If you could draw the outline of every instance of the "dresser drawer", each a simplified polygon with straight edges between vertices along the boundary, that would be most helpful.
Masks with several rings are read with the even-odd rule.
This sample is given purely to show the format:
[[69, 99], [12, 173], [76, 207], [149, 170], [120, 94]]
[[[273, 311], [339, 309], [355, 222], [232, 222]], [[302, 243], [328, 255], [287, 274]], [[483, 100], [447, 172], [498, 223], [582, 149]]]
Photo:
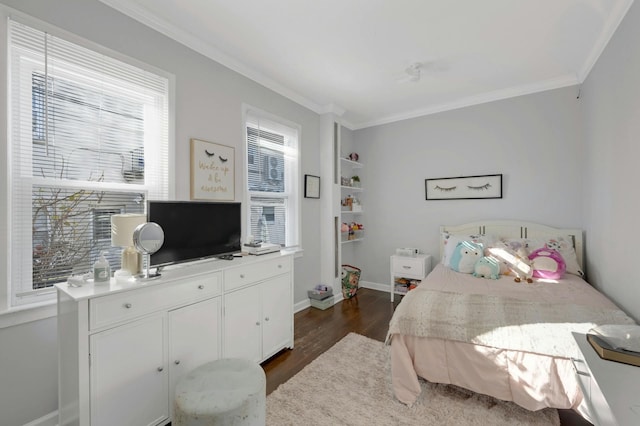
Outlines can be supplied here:
[[249, 265], [245, 265], [240, 268], [231, 268], [224, 271], [224, 283], [225, 291], [229, 291], [243, 286], [249, 284], [261, 281], [268, 278], [291, 271], [291, 263], [289, 257], [280, 257], [282, 258], [273, 259]]
[[138, 317], [184, 303], [215, 296], [221, 294], [221, 273], [215, 273], [186, 279], [182, 281], [133, 290], [108, 296], [91, 299], [89, 303], [90, 329], [93, 330], [123, 321]]
[[426, 275], [425, 266], [425, 259], [416, 257], [416, 258], [411, 257], [399, 256], [392, 256], [392, 270], [393, 274], [400, 276], [404, 276], [412, 278], [421, 278]]

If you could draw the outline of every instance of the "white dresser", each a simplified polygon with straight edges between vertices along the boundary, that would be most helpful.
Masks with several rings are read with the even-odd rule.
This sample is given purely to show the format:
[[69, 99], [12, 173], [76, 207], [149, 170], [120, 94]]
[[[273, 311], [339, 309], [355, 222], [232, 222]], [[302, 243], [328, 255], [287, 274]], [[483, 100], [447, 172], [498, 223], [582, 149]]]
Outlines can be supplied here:
[[119, 283], [112, 279], [109, 285], [73, 287], [63, 284], [56, 285], [58, 298], [59, 369], [59, 425], [160, 425], [170, 423], [174, 388], [183, 374], [204, 363], [222, 357], [240, 357], [260, 362], [285, 348], [293, 348], [293, 255], [289, 253], [276, 253], [267, 255], [187, 263], [167, 268], [157, 280]]
[[572, 359], [575, 368], [579, 384], [585, 398], [585, 408], [588, 412], [584, 413], [595, 426], [633, 426], [640, 425], [640, 367], [625, 364], [601, 359], [587, 340], [585, 334], [572, 333], [582, 354], [582, 359]]

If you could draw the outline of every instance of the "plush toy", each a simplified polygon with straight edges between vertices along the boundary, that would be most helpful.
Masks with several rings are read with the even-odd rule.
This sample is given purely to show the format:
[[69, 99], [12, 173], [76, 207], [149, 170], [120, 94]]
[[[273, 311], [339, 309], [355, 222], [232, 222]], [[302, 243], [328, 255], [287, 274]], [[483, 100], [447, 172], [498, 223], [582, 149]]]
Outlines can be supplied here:
[[474, 269], [473, 276], [481, 278], [498, 279], [500, 274], [500, 262], [496, 258], [489, 256], [485, 256], [477, 260], [475, 264]]
[[451, 269], [458, 272], [470, 274], [474, 272], [474, 267], [478, 259], [483, 258], [483, 246], [469, 241], [461, 241], [455, 247], [451, 256], [450, 265]]
[[556, 280], [562, 277], [566, 270], [566, 264], [561, 254], [556, 250], [545, 247], [533, 251], [529, 256], [533, 270], [533, 277], [539, 278]]

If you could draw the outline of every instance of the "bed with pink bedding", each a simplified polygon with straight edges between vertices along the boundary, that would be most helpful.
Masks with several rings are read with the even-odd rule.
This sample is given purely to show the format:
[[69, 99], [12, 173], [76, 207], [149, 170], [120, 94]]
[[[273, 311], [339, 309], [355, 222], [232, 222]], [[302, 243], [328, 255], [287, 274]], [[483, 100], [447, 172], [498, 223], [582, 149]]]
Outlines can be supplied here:
[[[547, 407], [581, 409], [582, 396], [571, 360], [579, 354], [571, 333], [573, 331], [585, 333], [595, 326], [603, 324], [632, 324], [633, 320], [579, 276], [568, 273], [556, 281], [515, 282], [514, 277], [501, 275], [497, 280], [482, 278], [456, 272], [440, 262], [421, 284], [406, 295], [396, 309], [391, 321], [387, 341], [391, 346], [392, 387], [398, 400], [410, 406], [420, 394], [419, 377], [432, 382], [452, 384], [506, 401], [512, 401], [529, 410], [537, 410]], [[453, 227], [443, 227], [440, 231], [466, 235], [470, 233], [490, 235], [494, 238], [546, 238], [560, 234], [570, 236], [580, 268], [582, 264], [582, 234], [578, 230], [557, 229], [529, 223], [509, 222], [482, 222]]]

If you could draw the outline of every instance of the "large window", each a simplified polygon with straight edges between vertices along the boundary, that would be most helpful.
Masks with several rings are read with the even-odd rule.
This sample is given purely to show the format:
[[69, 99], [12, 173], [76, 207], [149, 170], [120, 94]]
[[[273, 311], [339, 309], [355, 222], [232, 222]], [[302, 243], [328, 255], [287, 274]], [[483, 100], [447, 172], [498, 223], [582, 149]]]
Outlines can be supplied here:
[[299, 126], [287, 122], [264, 112], [248, 107], [245, 110], [247, 191], [248, 195], [246, 212], [247, 224], [246, 234], [262, 241], [281, 245], [283, 247], [293, 247], [299, 245], [299, 160]]
[[119, 269], [121, 247], [111, 247], [110, 217], [117, 213], [143, 213], [147, 199], [166, 199], [168, 195], [168, 126], [169, 84], [166, 78], [11, 20], [9, 24], [10, 84], [9, 180], [10, 184], [10, 274], [12, 306], [43, 300], [53, 284], [65, 281], [70, 274], [88, 272], [101, 252], [106, 252], [113, 269]]

